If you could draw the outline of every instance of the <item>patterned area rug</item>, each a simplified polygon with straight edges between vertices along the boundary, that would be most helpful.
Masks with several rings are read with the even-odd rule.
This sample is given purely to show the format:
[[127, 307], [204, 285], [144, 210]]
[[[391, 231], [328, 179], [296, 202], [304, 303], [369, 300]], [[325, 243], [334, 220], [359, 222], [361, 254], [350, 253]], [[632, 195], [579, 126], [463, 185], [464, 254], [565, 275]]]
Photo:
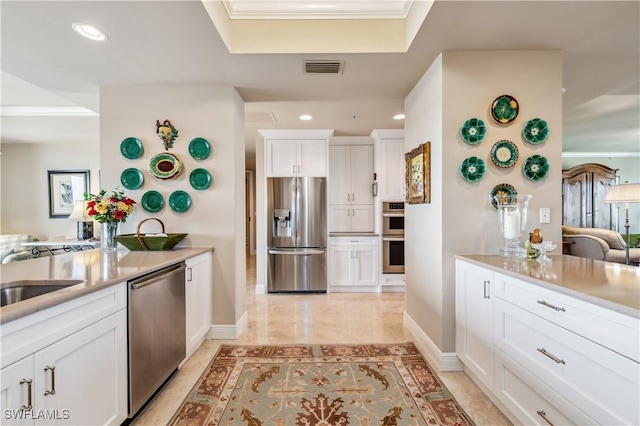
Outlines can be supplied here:
[[274, 426], [297, 425], [303, 426], [444, 425], [473, 425], [472, 421], [453, 398], [412, 343], [399, 344], [243, 346], [223, 345], [170, 422], [171, 425], [223, 425]]

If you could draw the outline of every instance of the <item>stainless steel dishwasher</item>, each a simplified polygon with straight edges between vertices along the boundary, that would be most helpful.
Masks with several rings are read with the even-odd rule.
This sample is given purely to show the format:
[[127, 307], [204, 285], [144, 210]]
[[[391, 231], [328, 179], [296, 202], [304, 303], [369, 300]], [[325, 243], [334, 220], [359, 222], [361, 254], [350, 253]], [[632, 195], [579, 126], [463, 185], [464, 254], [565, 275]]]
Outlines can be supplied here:
[[133, 417], [138, 411], [176, 369], [186, 356], [185, 301], [185, 274], [186, 264], [182, 262], [128, 282], [128, 307], [129, 371], [129, 417]]

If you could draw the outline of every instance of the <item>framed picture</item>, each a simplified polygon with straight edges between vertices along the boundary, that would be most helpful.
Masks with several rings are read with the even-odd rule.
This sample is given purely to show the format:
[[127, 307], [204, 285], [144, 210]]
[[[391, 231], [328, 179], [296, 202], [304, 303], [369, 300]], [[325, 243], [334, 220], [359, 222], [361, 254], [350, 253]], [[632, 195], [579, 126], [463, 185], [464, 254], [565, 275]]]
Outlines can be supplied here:
[[406, 163], [406, 202], [410, 204], [425, 203], [430, 203], [430, 142], [425, 142], [405, 155]]
[[89, 180], [90, 170], [49, 170], [48, 175], [49, 203], [49, 218], [68, 218], [73, 210], [75, 201], [84, 199], [84, 193], [89, 192]]

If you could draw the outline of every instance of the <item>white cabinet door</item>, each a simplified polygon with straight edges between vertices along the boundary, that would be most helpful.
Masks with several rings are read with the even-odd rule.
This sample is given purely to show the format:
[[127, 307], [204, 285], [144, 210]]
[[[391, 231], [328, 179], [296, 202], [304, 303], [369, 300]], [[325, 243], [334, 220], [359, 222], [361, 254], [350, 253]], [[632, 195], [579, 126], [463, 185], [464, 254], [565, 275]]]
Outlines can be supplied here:
[[328, 225], [330, 232], [349, 232], [351, 229], [351, 209], [349, 205], [330, 205], [328, 209]]
[[456, 265], [456, 351], [458, 356], [468, 369], [491, 390], [493, 390], [494, 372], [493, 368], [494, 364], [493, 319], [493, 302], [491, 294], [491, 289], [493, 274], [486, 269], [457, 260]]
[[351, 204], [373, 204], [372, 184], [373, 184], [373, 145], [356, 145], [350, 147], [350, 170]]
[[299, 140], [297, 143], [297, 166], [296, 170], [299, 176], [307, 176], [316, 177], [327, 176], [327, 154], [326, 152], [327, 140]]
[[349, 154], [350, 150], [350, 146], [329, 146], [329, 188], [328, 205], [340, 205], [349, 204], [351, 200], [350, 173], [350, 158]]
[[271, 177], [288, 176], [293, 176], [297, 175], [297, 145], [295, 140], [266, 140], [266, 175]]
[[379, 145], [380, 164], [379, 181], [379, 195], [382, 200], [402, 200], [405, 196], [405, 174], [404, 143], [404, 139], [383, 139]]
[[[35, 354], [35, 408], [53, 411], [60, 417], [53, 424], [95, 425], [120, 424], [127, 418], [128, 404], [127, 375], [127, 317], [126, 310], [122, 310], [40, 351]], [[51, 419], [38, 419], [35, 424], [52, 424]]]
[[31, 418], [27, 418], [22, 408], [26, 410], [33, 408], [34, 400], [34, 356], [29, 356], [0, 370], [0, 405], [2, 409], [2, 424], [7, 426], [20, 425], [33, 425], [35, 421]]
[[350, 220], [351, 224], [350, 231], [353, 232], [372, 232], [374, 229], [374, 205], [351, 205]]
[[185, 275], [186, 331], [186, 357], [190, 357], [205, 339], [211, 327], [211, 306], [212, 302], [211, 295], [211, 269], [210, 254], [206, 253], [186, 260], [187, 269]]
[[328, 251], [329, 255], [330, 285], [351, 285], [353, 282], [354, 271], [353, 270], [353, 259], [352, 247], [348, 246], [340, 246], [336, 247], [329, 247]]
[[378, 250], [376, 246], [360, 246], [355, 248], [354, 271], [355, 269], [353, 285], [377, 285], [379, 273], [377, 266], [378, 262]]

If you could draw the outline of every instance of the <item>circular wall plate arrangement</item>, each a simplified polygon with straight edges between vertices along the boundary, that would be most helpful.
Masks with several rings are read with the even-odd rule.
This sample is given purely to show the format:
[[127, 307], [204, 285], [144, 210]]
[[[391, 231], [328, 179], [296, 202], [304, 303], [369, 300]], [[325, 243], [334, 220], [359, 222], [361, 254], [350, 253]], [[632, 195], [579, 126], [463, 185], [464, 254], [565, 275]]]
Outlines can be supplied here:
[[120, 179], [122, 184], [125, 189], [133, 190], [138, 189], [142, 186], [144, 181], [144, 177], [141, 171], [136, 168], [129, 168], [122, 171]]
[[529, 179], [533, 181], [539, 181], [546, 178], [549, 172], [550, 167], [548, 162], [546, 158], [542, 156], [538, 155], [534, 155], [529, 157], [524, 161], [523, 166], [523, 174]]
[[191, 198], [186, 192], [181, 190], [177, 190], [172, 193], [169, 197], [169, 205], [173, 211], [181, 213], [186, 212], [190, 208], [191, 204]]
[[190, 154], [194, 159], [198, 160], [202, 160], [208, 158], [210, 153], [210, 144], [206, 139], [198, 137], [193, 139], [189, 144], [188, 150]]
[[501, 95], [494, 100], [491, 106], [491, 115], [495, 122], [499, 124], [509, 124], [515, 120], [519, 111], [519, 106], [517, 100], [513, 97], [509, 95]]
[[464, 122], [460, 130], [461, 135], [463, 140], [468, 143], [472, 145], [478, 144], [483, 140], [487, 130], [484, 121], [480, 119], [476, 118], [472, 118]]
[[174, 179], [182, 172], [183, 164], [181, 160], [174, 154], [166, 152], [166, 153], [157, 154], [150, 160], [149, 167], [149, 172], [155, 177], [164, 180]]
[[496, 166], [503, 168], [509, 168], [514, 166], [518, 158], [519, 154], [518, 149], [514, 143], [508, 140], [501, 140], [494, 144], [491, 150], [491, 159]]
[[484, 175], [486, 171], [486, 167], [483, 160], [474, 156], [468, 158], [463, 161], [460, 167], [460, 172], [463, 178], [467, 181], [472, 183], [481, 180]]
[[493, 207], [497, 210], [497, 203], [494, 197], [498, 195], [517, 195], [516, 189], [512, 185], [505, 183], [500, 183], [493, 188], [490, 193], [490, 201]]
[[153, 190], [145, 192], [141, 199], [141, 204], [144, 210], [148, 212], [154, 213], [159, 211], [163, 208], [164, 204], [164, 199], [162, 195], [158, 191]]
[[189, 176], [189, 181], [192, 187], [197, 190], [203, 190], [209, 188], [211, 184], [212, 179], [210, 173], [206, 170], [202, 168], [197, 168], [192, 171]]
[[128, 159], [136, 159], [142, 156], [144, 149], [141, 141], [136, 138], [132, 137], [128, 137], [121, 142], [120, 147], [121, 154]]
[[546, 121], [539, 118], [535, 118], [528, 121], [523, 128], [523, 136], [526, 141], [534, 145], [542, 143], [546, 141], [548, 137], [549, 133], [549, 129]]

